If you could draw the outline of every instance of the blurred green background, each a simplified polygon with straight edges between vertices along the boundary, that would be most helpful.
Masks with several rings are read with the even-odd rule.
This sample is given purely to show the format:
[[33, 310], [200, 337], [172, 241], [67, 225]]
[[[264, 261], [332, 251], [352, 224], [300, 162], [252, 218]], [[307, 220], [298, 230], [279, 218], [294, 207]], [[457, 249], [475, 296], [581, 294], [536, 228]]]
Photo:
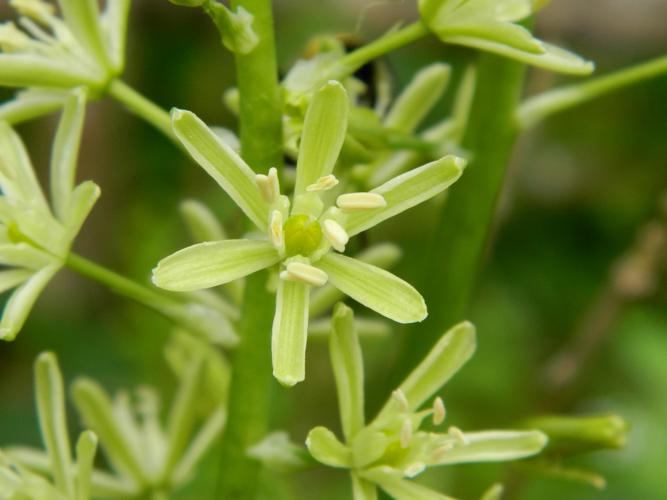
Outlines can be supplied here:
[[[659, 268], [653, 272], [656, 288], [641, 298], [605, 308], [611, 317], [574, 387], [564, 395], [552, 390], [546, 368], [572, 337], [592, 328], [583, 324], [609, 285], [610, 268], [634, 243], [641, 228], [656, 214], [667, 185], [667, 77], [627, 89], [558, 116], [520, 137], [500, 204], [495, 237], [469, 319], [478, 325], [479, 348], [475, 357], [443, 392], [451, 424], [467, 429], [511, 426], [522, 418], [550, 409], [577, 414], [616, 411], [633, 424], [625, 450], [592, 454], [570, 463], [602, 473], [609, 480], [607, 490], [525, 473], [518, 467], [474, 466], [443, 468], [429, 473], [427, 479], [458, 498], [476, 498], [494, 480], [508, 480], [512, 498], [563, 499], [659, 499], [667, 496], [667, 294]], [[95, 179], [103, 194], [75, 245], [77, 252], [144, 282], [158, 259], [185, 245], [187, 235], [176, 210], [179, 200], [194, 196], [207, 202], [234, 233], [242, 229], [230, 202], [208, 177], [156, 131], [122, 110], [116, 103], [104, 100], [90, 105], [79, 169], [80, 179]], [[84, 373], [97, 378], [109, 391], [148, 383], [159, 388], [169, 402], [173, 381], [161, 354], [171, 326], [159, 317], [64, 269], [48, 287], [16, 342], [0, 344], [0, 444], [39, 444], [32, 392], [32, 361], [38, 352], [48, 349], [57, 352], [67, 380]], [[133, 3], [125, 80], [166, 108], [174, 106], [193, 110], [209, 123], [235, 127], [234, 119], [222, 106], [222, 92], [235, 82], [231, 55], [220, 46], [216, 32], [201, 12], [173, 7], [165, 0], [140, 0]], [[599, 74], [666, 53], [667, 37], [664, 0], [606, 1], [555, 0], [540, 16], [536, 30], [543, 39], [562, 44], [597, 62]], [[413, 1], [330, 1], [287, 0], [275, 2], [280, 67], [287, 69], [312, 37], [320, 32], [357, 34], [361, 39], [371, 39], [398, 21], [416, 18]], [[337, 429], [337, 410], [326, 345], [309, 344], [308, 379], [291, 391], [276, 387], [273, 426], [288, 429], [294, 441], [302, 442], [309, 428], [321, 424]], [[425, 274], [418, 251], [430, 242], [434, 208], [425, 207], [373, 232], [371, 241], [395, 240], [406, 250], [396, 273], [417, 285]], [[388, 395], [387, 374], [399, 369], [392, 362], [400, 348], [419, 332], [405, 330], [384, 340], [365, 342], [369, 416]], [[418, 68], [432, 61], [462, 62], [471, 54], [427, 40], [398, 51], [386, 59], [398, 91]], [[272, 484], [272, 498], [284, 488], [288, 498], [345, 499], [349, 486], [343, 473], [312, 471]], [[20, 126], [43, 180], [56, 119], [51, 117]], [[205, 475], [181, 497], [201, 499], [223, 472], [213, 453]], [[530, 94], [568, 80], [533, 69], [526, 88]], [[446, 98], [435, 115], [444, 115], [449, 106]], [[3, 1], [0, 12], [5, 19], [9, 12]], [[72, 430], [79, 424], [71, 414]], [[410, 218], [410, 231], [401, 224]]]

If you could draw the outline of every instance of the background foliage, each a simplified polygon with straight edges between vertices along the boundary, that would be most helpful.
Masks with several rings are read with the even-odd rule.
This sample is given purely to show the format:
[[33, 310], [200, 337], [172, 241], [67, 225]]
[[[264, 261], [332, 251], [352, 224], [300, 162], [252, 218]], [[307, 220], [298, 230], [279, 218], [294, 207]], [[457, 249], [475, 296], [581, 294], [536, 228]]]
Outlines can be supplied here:
[[[516, 149], [498, 214], [495, 245], [489, 255], [470, 319], [478, 325], [479, 343], [477, 354], [445, 392], [450, 421], [464, 428], [510, 427], [521, 417], [554, 408], [574, 413], [616, 411], [633, 423], [626, 450], [587, 456], [579, 462], [607, 476], [608, 488], [603, 491], [538, 476], [528, 479], [505, 468], [510, 492], [518, 498], [660, 498], [664, 493], [664, 464], [667, 460], [667, 364], [667, 292], [663, 282], [651, 296], [622, 305], [578, 381], [566, 395], [556, 395], [550, 388], [544, 367], [578, 329], [608, 281], [610, 266], [632, 245], [640, 227], [656, 213], [667, 184], [664, 99], [667, 94], [667, 79], [660, 77], [557, 116], [524, 136]], [[107, 100], [90, 105], [80, 162], [80, 178], [94, 178], [105, 190], [74, 247], [80, 252], [143, 281], [159, 258], [185, 245], [187, 236], [176, 211], [178, 200], [195, 195], [211, 205], [235, 235], [243, 229], [229, 200], [163, 136]], [[166, 321], [94, 284], [66, 271], [59, 274], [39, 301], [18, 342], [0, 344], [0, 443], [39, 444], [32, 394], [32, 359], [45, 348], [57, 352], [67, 379], [83, 373], [95, 377], [110, 390], [149, 382], [170, 395], [172, 381], [162, 355], [162, 345], [171, 329]], [[209, 123], [233, 126], [233, 118], [222, 105], [222, 91], [234, 83], [232, 56], [219, 45], [217, 32], [197, 10], [172, 8], [163, 0], [146, 0], [133, 4], [126, 79], [165, 108], [173, 106], [192, 110]], [[660, 0], [625, 2], [559, 0], [541, 14], [536, 32], [596, 61], [599, 74], [662, 54], [667, 43], [667, 35], [655, 19], [664, 7]], [[414, 17], [410, 2], [334, 2], [276, 1], [278, 50], [283, 68], [295, 60], [311, 36], [321, 31], [353, 33], [363, 39], [374, 37], [398, 19]], [[275, 387], [274, 427], [288, 428], [295, 441], [302, 441], [308, 429], [321, 424], [336, 428], [336, 402], [325, 344], [310, 343], [307, 381], [291, 390]], [[418, 258], [433, 220], [428, 206], [411, 215], [410, 231], [398, 231], [400, 221], [387, 224], [372, 234], [372, 240], [394, 239], [406, 252], [396, 272], [414, 284], [423, 283]], [[370, 412], [386, 398], [389, 388], [388, 371], [407, 371], [392, 362], [398, 350], [411, 341], [414, 331], [400, 329], [388, 339], [366, 342]], [[464, 50], [426, 40], [393, 53], [387, 60], [398, 90], [420, 66], [443, 58], [456, 64], [468, 55]], [[429, 481], [447, 483], [447, 490], [460, 497], [474, 497], [500, 473], [494, 464], [441, 469], [430, 473]], [[319, 498], [341, 498], [349, 488], [343, 474], [321, 471], [301, 474], [298, 482], [279, 484], [275, 488], [307, 499], [317, 481]], [[21, 126], [40, 174], [44, 174], [55, 117]], [[548, 88], [559, 75], [532, 70], [527, 92]], [[196, 491], [215, 482], [216, 456], [210, 457], [210, 473], [182, 496], [196, 499]], [[437, 110], [442, 115], [449, 105], [446, 99]]]

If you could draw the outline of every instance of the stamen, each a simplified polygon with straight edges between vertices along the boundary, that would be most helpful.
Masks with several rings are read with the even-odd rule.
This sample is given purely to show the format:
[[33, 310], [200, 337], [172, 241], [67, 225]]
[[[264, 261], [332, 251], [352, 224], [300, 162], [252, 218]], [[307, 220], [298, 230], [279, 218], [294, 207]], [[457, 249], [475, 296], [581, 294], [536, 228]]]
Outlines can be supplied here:
[[343, 227], [335, 221], [331, 219], [326, 219], [323, 224], [323, 232], [328, 241], [330, 242], [333, 248], [339, 252], [344, 252], [345, 246], [349, 240], [349, 236]]
[[404, 471], [405, 476], [409, 478], [413, 478], [415, 477], [425, 470], [426, 467], [424, 463], [420, 462], [416, 462], [409, 465]]
[[299, 262], [290, 262], [286, 267], [285, 271], [281, 272], [280, 276], [282, 280], [299, 281], [315, 286], [323, 286], [328, 280], [328, 275], [323, 271], [311, 265]]
[[402, 448], [407, 448], [409, 445], [413, 434], [413, 430], [412, 421], [408, 418], [403, 421], [400, 433], [400, 444]]
[[469, 444], [469, 440], [468, 439], [462, 431], [458, 427], [452, 426], [448, 428], [448, 434], [455, 438], [461, 445], [465, 445]]
[[338, 207], [347, 212], [369, 210], [386, 207], [386, 201], [382, 195], [375, 193], [363, 192], [361, 193], [349, 193], [338, 196], [336, 203]]
[[399, 404], [401, 411], [405, 412], [409, 411], [409, 404], [407, 399], [403, 391], [400, 388], [393, 391], [391, 395], [394, 400]]
[[444, 444], [433, 451], [431, 455], [431, 461], [437, 462], [443, 458], [449, 452], [454, 448], [454, 444], [450, 442]]
[[283, 219], [282, 213], [278, 210], [273, 210], [271, 213], [269, 227], [269, 238], [271, 242], [275, 248], [282, 252], [284, 249]]
[[269, 169], [268, 175], [258, 174], [254, 177], [257, 185], [264, 200], [268, 203], [273, 203], [280, 195], [280, 187], [276, 168], [273, 167]]
[[433, 401], [433, 425], [439, 425], [443, 423], [445, 419], [446, 415], [446, 410], [442, 398], [438, 397]]
[[339, 184], [339, 180], [333, 175], [331, 174], [319, 178], [316, 182], [306, 187], [306, 192], [316, 192], [329, 190]]

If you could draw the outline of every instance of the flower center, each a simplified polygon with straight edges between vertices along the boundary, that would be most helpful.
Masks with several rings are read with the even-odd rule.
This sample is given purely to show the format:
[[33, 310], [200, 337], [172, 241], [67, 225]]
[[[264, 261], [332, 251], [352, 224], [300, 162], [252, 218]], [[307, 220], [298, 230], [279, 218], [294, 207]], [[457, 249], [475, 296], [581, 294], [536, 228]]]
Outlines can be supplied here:
[[310, 256], [319, 246], [322, 240], [322, 229], [317, 221], [306, 215], [295, 215], [288, 218], [283, 227], [286, 255], [291, 256], [300, 255], [306, 257]]

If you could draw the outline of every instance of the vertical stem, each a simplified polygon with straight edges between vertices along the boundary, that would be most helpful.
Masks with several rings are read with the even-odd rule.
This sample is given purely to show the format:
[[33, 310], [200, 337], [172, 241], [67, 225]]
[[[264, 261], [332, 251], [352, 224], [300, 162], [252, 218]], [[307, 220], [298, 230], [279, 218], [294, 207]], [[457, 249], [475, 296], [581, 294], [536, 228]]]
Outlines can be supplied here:
[[519, 101], [525, 72], [522, 64], [490, 54], [481, 54], [478, 63], [478, 81], [471, 109], [469, 123], [463, 139], [463, 148], [471, 152], [472, 160], [458, 183], [452, 187], [449, 197], [441, 213], [440, 223], [435, 235], [430, 262], [439, 264], [429, 266], [428, 275], [421, 287], [429, 309], [429, 317], [405, 349], [403, 366], [410, 367], [418, 361], [446, 329], [465, 318], [491, 231], [497, 199], [501, 189], [517, 132], [514, 116]]
[[[254, 274], [247, 279], [240, 328], [241, 340], [235, 351], [230, 391], [228, 419], [222, 442], [222, 467], [216, 498], [235, 499], [254, 499], [257, 495], [260, 464], [246, 456], [246, 450], [266, 434], [270, 409], [270, 392], [272, 384], [270, 347], [271, 326], [275, 299], [266, 289], [266, 272]], [[243, 158], [257, 171], [265, 172], [272, 166], [282, 165], [282, 113], [278, 81], [271, 0], [232, 0], [232, 8], [242, 7], [254, 16], [253, 28], [260, 39], [258, 46], [247, 55], [236, 54], [235, 58], [240, 101], [240, 125]]]

